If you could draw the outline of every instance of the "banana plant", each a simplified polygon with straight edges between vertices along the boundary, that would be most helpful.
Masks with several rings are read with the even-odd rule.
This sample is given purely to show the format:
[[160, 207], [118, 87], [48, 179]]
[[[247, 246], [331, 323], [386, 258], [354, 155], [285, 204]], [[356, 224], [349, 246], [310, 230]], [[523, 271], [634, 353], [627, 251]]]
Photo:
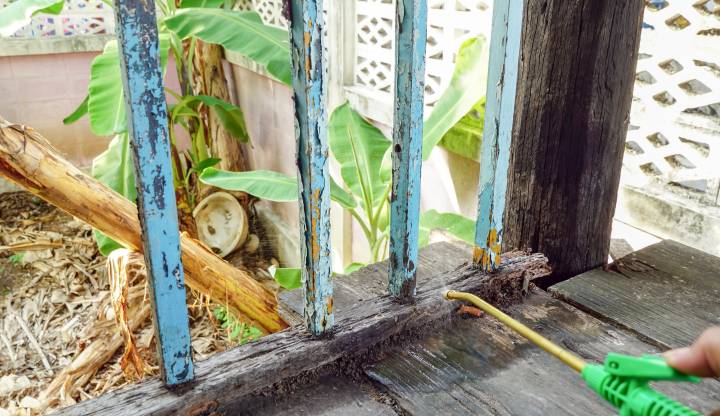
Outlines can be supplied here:
[[[376, 262], [386, 257], [389, 240], [389, 220], [391, 184], [390, 166], [387, 162], [391, 143], [380, 130], [365, 119], [347, 103], [335, 109], [330, 118], [328, 131], [330, 151], [340, 167], [340, 186], [336, 179], [331, 177], [330, 199], [349, 212], [360, 226], [371, 253], [371, 262]], [[227, 190], [242, 191], [262, 199], [278, 202], [294, 202], [298, 200], [297, 178], [273, 171], [229, 172], [207, 167], [199, 176], [200, 182]], [[474, 235], [474, 221], [454, 213], [440, 213], [434, 210], [421, 214], [419, 245], [428, 245], [430, 232], [434, 229], [442, 229], [455, 237], [472, 244]], [[272, 270], [276, 281], [286, 288], [297, 288], [301, 282], [299, 269], [280, 268]], [[364, 265], [363, 263], [353, 263], [344, 272], [349, 273]]]
[[[264, 25], [258, 13], [232, 11], [228, 0], [166, 0], [157, 2], [160, 45], [160, 57], [164, 73], [171, 55], [181, 80], [193, 61], [194, 48], [198, 39], [221, 45], [267, 67], [268, 72], [286, 84], [290, 83], [289, 45], [287, 31]], [[126, 113], [121, 78], [117, 41], [113, 40], [107, 43], [102, 53], [93, 60], [87, 96], [72, 114], [62, 121], [70, 125], [86, 115], [89, 119], [91, 131], [98, 136], [114, 136], [107, 150], [93, 161], [92, 170], [94, 177], [129, 199], [136, 200], [133, 170], [128, 168], [129, 143], [127, 139]], [[184, 85], [182, 91], [165, 90], [176, 101], [168, 105], [174, 179], [180, 211], [187, 217], [194, 207], [198, 173], [219, 162], [218, 155], [210, 154], [210, 136], [201, 118], [208, 111], [212, 111], [226, 130], [239, 141], [246, 143], [249, 139], [241, 108], [213, 97], [191, 95], [192, 85]], [[40, 13], [60, 14], [65, 6], [64, 0], [18, 0], [0, 10], [0, 36], [9, 36], [30, 22], [33, 15]], [[97, 232], [96, 239], [102, 253], [107, 254], [120, 245]], [[187, 130], [191, 138], [190, 149], [180, 149], [175, 139], [178, 135], [177, 129]]]
[[[291, 82], [288, 35], [286, 31], [264, 25], [257, 13], [231, 11], [224, 0], [170, 0], [158, 2], [159, 15], [158, 24], [161, 42], [161, 60], [164, 68], [171, 52], [180, 73], [191, 63], [196, 39], [221, 45], [228, 50], [236, 52], [266, 67], [269, 73], [288, 86]], [[331, 148], [341, 167], [341, 177], [350, 194], [333, 181], [333, 199], [350, 212], [363, 229], [375, 261], [386, 251], [389, 210], [390, 174], [389, 141], [382, 133], [346, 105], [337, 109], [331, 118], [330, 134]], [[199, 173], [202, 181], [212, 185], [215, 180], [220, 188], [242, 190], [259, 197], [273, 200], [279, 196], [261, 192], [247, 184], [277, 180], [277, 175], [261, 172], [239, 174], [228, 183], [228, 174], [211, 168], [219, 160], [208, 152], [207, 135], [198, 121], [202, 106], [215, 111], [225, 128], [242, 141], [248, 140], [241, 109], [211, 97], [188, 95], [187, 91], [175, 92], [167, 90], [178, 102], [169, 106], [175, 185], [180, 191], [178, 195], [193, 195], [192, 189]], [[126, 133], [124, 101], [120, 79], [117, 44], [112, 40], [93, 62], [87, 96], [74, 112], [63, 121], [69, 124], [88, 114], [92, 131], [99, 135], [116, 135], [108, 150], [96, 159], [93, 165], [93, 175], [132, 201], [135, 197], [132, 170], [124, 171], [118, 166], [127, 166], [128, 142]], [[456, 67], [450, 84], [425, 123], [423, 143], [423, 159], [427, 159], [432, 148], [444, 139], [447, 133], [476, 106], [484, 94], [483, 88], [486, 75], [486, 49], [483, 37], [466, 40], [458, 52]], [[0, 11], [0, 33], [14, 32], [28, 22], [34, 13], [60, 13], [65, 1], [43, 0], [18, 0]], [[175, 126], [191, 132], [191, 149], [181, 152], [175, 142]], [[425, 215], [423, 224], [433, 225], [433, 217], [441, 225], [447, 225], [452, 216], [438, 214], [434, 216]], [[178, 202], [179, 206], [191, 210], [195, 201], [189, 196]], [[104, 252], [116, 245], [101, 238], [98, 240]], [[292, 198], [296, 198], [293, 177], [291, 181]]]
[[42, 13], [56, 15], [60, 14], [64, 6], [64, 0], [19, 0], [9, 4], [0, 11], [0, 36], [5, 37], [9, 37], [25, 26], [30, 23], [33, 16]]
[[[390, 140], [346, 103], [336, 109], [331, 115], [328, 128], [330, 149], [340, 168], [340, 174], [344, 188], [331, 177], [331, 199], [350, 213], [360, 226], [371, 253], [371, 261], [375, 262], [386, 256], [389, 239], [389, 198], [391, 190]], [[484, 91], [487, 74], [487, 49], [485, 39], [480, 36], [464, 41], [458, 52], [454, 73], [447, 89], [436, 103], [424, 125], [423, 148], [423, 160], [427, 159], [435, 146], [457, 136], [453, 131], [466, 119], [476, 119], [479, 112], [484, 112]], [[281, 173], [265, 171], [245, 172], [227, 172], [208, 167], [198, 176], [201, 182], [227, 190], [242, 191], [262, 199], [279, 202], [297, 202], [297, 179]], [[431, 210], [422, 214], [420, 222], [419, 246], [428, 245], [431, 230], [441, 229], [466, 242], [473, 245], [474, 231], [474, 221], [460, 215]], [[300, 270], [293, 268], [275, 268], [271, 271], [279, 285], [291, 290], [300, 286]], [[345, 269], [346, 274], [363, 267], [364, 263], [354, 262]], [[482, 128], [472, 138], [475, 149], [479, 146]]]

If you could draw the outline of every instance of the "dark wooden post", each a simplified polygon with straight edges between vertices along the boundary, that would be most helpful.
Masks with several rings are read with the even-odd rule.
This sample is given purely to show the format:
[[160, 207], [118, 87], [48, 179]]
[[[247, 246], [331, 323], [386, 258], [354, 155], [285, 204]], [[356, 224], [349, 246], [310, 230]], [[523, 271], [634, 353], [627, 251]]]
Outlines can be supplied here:
[[540, 251], [548, 257], [554, 274], [539, 284], [546, 285], [563, 280], [605, 263], [608, 255], [611, 227], [616, 202], [639, 44], [644, 2], [637, 0], [527, 0], [523, 23], [524, 32], [505, 215], [504, 251], [519, 248]]

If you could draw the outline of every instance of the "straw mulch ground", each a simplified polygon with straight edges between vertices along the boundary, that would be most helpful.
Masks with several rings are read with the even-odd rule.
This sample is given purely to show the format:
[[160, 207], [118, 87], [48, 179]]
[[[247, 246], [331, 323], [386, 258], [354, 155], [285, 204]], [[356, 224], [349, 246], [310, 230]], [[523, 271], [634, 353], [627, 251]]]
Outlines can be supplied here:
[[[100, 395], [104, 392], [137, 380], [138, 372], [133, 366], [121, 366], [123, 346], [115, 352], [100, 366], [81, 358], [95, 355], [89, 348], [103, 348], [105, 340], [119, 335], [114, 309], [110, 301], [110, 285], [106, 271], [106, 259], [97, 252], [90, 226], [60, 211], [26, 192], [0, 194], [0, 416], [45, 413], [55, 408]], [[200, 295], [191, 293], [187, 297], [190, 306], [192, 343], [195, 360], [200, 360], [237, 343], [229, 340], [227, 330], [222, 328], [212, 312], [219, 306], [207, 303]], [[153, 331], [148, 318], [140, 321], [134, 335], [135, 345], [143, 364], [142, 372], [145, 377], [156, 375], [158, 371]], [[129, 315], [150, 316], [144, 276], [135, 276], [129, 284]], [[261, 252], [256, 243], [243, 258], [244, 267], [262, 279], [269, 278], [264, 271], [274, 260], [267, 261], [257, 258]], [[67, 369], [72, 362], [75, 369]]]

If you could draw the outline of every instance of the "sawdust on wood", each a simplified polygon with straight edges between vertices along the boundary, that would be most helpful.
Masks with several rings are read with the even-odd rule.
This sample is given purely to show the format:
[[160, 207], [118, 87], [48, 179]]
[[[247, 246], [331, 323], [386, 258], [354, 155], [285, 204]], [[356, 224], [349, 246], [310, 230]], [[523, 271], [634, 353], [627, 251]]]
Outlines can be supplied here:
[[[86, 224], [49, 205], [27, 192], [0, 194], [0, 416], [42, 414], [73, 403], [95, 397], [107, 391], [159, 373], [155, 343], [144, 279], [127, 278], [127, 291], [120, 290], [120, 296], [127, 304], [127, 315], [118, 325], [105, 265], [107, 259], [99, 254], [92, 238], [92, 229]], [[215, 319], [212, 310], [220, 305], [210, 304], [201, 293], [188, 293], [188, 299], [194, 360], [199, 361], [235, 345]], [[260, 280], [268, 280], [267, 268], [277, 261], [264, 255], [270, 250], [252, 245], [243, 253], [236, 253], [234, 264], [252, 273]], [[114, 337], [119, 337], [119, 348], [105, 356]], [[131, 338], [119, 330], [118, 326], [136, 328]], [[132, 338], [134, 350], [126, 354], [122, 345]]]

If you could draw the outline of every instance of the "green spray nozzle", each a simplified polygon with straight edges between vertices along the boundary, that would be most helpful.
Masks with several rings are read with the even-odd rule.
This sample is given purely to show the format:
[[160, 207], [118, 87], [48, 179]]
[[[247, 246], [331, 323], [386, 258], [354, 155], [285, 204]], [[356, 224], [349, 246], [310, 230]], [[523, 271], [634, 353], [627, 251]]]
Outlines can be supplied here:
[[699, 382], [698, 378], [681, 373], [668, 365], [662, 357], [652, 356], [635, 357], [613, 353], [609, 353], [606, 357], [604, 365], [586, 364], [581, 373], [588, 386], [620, 410], [620, 416], [701, 416], [701, 414], [669, 398], [663, 394], [655, 390], [648, 383], [652, 381], [676, 381]]

